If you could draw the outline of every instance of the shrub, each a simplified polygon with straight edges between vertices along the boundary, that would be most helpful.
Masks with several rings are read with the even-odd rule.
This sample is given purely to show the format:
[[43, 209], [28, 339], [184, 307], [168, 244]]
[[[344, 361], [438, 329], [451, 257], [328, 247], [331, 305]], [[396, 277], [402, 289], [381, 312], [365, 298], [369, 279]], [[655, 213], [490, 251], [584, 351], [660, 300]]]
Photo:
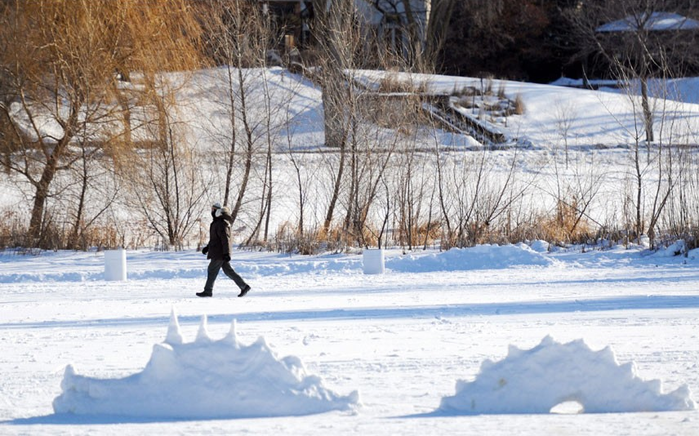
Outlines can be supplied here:
[[403, 80], [394, 74], [387, 74], [380, 80], [379, 85], [378, 92], [391, 93], [407, 93], [420, 94], [428, 92], [428, 86], [426, 82], [416, 82], [412, 80]]
[[18, 212], [14, 210], [6, 210], [0, 213], [0, 248], [17, 248], [27, 245], [25, 244], [27, 229], [23, 221], [20, 217]]
[[494, 81], [492, 76], [488, 76], [485, 80], [485, 86], [483, 90], [482, 91], [482, 95], [492, 95], [493, 93], [493, 87]]
[[584, 218], [580, 218], [577, 206], [577, 200], [575, 199], [569, 202], [561, 200], [557, 204], [555, 216], [542, 219], [542, 235], [544, 240], [556, 243], [584, 243], [593, 238], [588, 222]]
[[325, 252], [343, 252], [351, 245], [347, 239], [347, 232], [341, 228], [335, 226], [325, 233], [322, 229], [315, 229], [299, 232], [296, 226], [287, 221], [280, 224], [277, 231], [274, 236], [273, 241], [262, 248], [272, 249], [278, 252], [293, 254], [310, 255]]
[[498, 87], [497, 96], [501, 99], [506, 99], [506, 94], [505, 89], [506, 91], [506, 86], [504, 82], [502, 81], [500, 81], [498, 85]]

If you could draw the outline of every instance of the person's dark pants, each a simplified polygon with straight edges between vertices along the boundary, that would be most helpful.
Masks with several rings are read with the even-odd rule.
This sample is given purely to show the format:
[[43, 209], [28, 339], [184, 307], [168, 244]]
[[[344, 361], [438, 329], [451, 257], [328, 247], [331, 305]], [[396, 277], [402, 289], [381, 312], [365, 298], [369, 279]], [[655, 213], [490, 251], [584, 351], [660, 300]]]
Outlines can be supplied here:
[[208, 269], [207, 279], [204, 290], [206, 292], [212, 292], [214, 283], [221, 269], [231, 279], [232, 279], [241, 290], [247, 286], [245, 282], [234, 270], [231, 266], [230, 263], [223, 260], [219, 260], [211, 259]]

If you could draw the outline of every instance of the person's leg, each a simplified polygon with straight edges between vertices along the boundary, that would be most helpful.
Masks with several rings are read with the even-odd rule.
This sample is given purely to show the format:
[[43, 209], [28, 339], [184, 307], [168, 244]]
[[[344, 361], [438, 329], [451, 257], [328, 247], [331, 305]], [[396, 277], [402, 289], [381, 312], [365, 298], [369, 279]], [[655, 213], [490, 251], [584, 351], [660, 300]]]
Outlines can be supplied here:
[[222, 266], [224, 273], [235, 282], [238, 287], [242, 290], [249, 286], [246, 283], [235, 271], [232, 267], [229, 262], [224, 262]]
[[208, 267], [207, 272], [207, 280], [204, 289], [204, 293], [212, 293], [214, 283], [222, 266], [225, 262], [222, 260], [216, 260], [212, 259]]

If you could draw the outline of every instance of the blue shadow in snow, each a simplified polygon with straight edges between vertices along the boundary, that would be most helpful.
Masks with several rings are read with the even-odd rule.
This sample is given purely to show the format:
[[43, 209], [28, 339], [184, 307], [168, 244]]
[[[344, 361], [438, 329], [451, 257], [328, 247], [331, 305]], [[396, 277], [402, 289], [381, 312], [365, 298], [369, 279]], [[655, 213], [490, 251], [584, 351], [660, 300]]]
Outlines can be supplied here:
[[[699, 296], [687, 295], [652, 295], [648, 296], [630, 296], [590, 299], [582, 299], [555, 301], [517, 302], [396, 307], [377, 307], [322, 310], [296, 310], [269, 312], [230, 313], [208, 315], [209, 323], [229, 323], [233, 317], [241, 322], [321, 320], [351, 320], [452, 317], [486, 316], [588, 312], [635, 310], [681, 309], [699, 308]], [[118, 327], [144, 325], [168, 325], [169, 316], [144, 317], [109, 319], [99, 319], [80, 321], [51, 321], [28, 323], [0, 323], [0, 329], [61, 328], [106, 327]], [[201, 316], [180, 316], [178, 318], [181, 324], [199, 324]]]
[[81, 415], [69, 413], [61, 413], [35, 417], [14, 419], [15, 420], [0, 421], [0, 425], [102, 425], [129, 424], [175, 423], [180, 422], [208, 421], [225, 420], [254, 419], [258, 419], [262, 418], [266, 419], [278, 417], [279, 416], [242, 416], [201, 418], [153, 417], [137, 417], [117, 415]]

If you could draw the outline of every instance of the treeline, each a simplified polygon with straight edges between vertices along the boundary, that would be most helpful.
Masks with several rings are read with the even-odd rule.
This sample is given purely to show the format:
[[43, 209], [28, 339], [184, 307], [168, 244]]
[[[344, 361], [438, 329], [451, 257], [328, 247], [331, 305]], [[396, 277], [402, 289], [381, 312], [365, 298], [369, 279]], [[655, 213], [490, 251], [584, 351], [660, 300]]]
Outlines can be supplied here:
[[[615, 78], [611, 63], [599, 54], [601, 38], [591, 38], [599, 26], [631, 17], [629, 24], [642, 26], [650, 21], [653, 14], [662, 13], [676, 14], [689, 19], [699, 20], [699, 4], [694, 0], [595, 0], [582, 2], [577, 0], [469, 0], [455, 2], [448, 23], [444, 47], [438, 56], [437, 71], [452, 75], [478, 77], [493, 77], [544, 83], [552, 82], [562, 76], [579, 79], [586, 75], [590, 78]], [[676, 45], [678, 37], [688, 43], [681, 49], [671, 48], [665, 53], [682, 53], [682, 59], [674, 59], [678, 74], [699, 75], [699, 50], [690, 44], [697, 36], [699, 30], [685, 25], [684, 31], [642, 29], [647, 33], [646, 38], [664, 39], [666, 44]], [[622, 33], [635, 37], [635, 32], [618, 32], [617, 36], [623, 39]]]
[[[422, 110], [425, 87], [389, 76], [380, 81], [378, 91], [401, 91], [402, 100], [371, 100], [352, 72], [370, 66], [409, 71], [433, 71], [434, 53], [408, 37], [409, 51], [388, 49], [374, 30], [357, 25], [355, 2], [343, 0], [316, 11], [312, 30], [317, 39], [306, 55], [305, 74], [318, 84], [323, 110], [324, 153], [300, 152], [298, 132], [304, 127], [292, 87], [300, 83], [266, 67], [283, 29], [255, 2], [240, 0], [189, 1], [185, 0], [24, 1], [10, 0], [0, 3], [0, 152], [6, 188], [14, 199], [0, 226], [2, 247], [77, 249], [112, 246], [182, 248], [205, 242], [208, 202], [222, 201], [231, 207], [236, 237], [242, 244], [303, 253], [388, 244], [412, 248], [436, 244], [444, 248], [488, 242], [512, 242], [539, 238], [559, 243], [635, 240], [648, 233], [654, 243], [667, 236], [696, 241], [696, 166], [690, 145], [648, 141], [654, 114], [640, 110], [638, 130], [613, 208], [600, 202], [606, 183], [584, 156], [576, 173], [560, 170], [557, 154], [541, 166], [555, 164], [554, 188], [541, 188], [541, 181], [522, 169], [516, 149], [506, 160], [488, 152], [453, 152], [442, 147], [431, 115]], [[642, 78], [624, 59], [616, 61], [619, 73]], [[559, 129], [566, 132], [564, 113]]]

